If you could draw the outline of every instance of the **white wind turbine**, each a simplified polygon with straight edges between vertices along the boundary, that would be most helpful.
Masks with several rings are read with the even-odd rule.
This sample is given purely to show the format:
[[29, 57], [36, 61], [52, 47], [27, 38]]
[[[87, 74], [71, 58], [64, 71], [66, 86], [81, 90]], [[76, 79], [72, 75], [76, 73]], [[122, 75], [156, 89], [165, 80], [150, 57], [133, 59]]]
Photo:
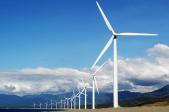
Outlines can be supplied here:
[[81, 95], [85, 95], [83, 92], [84, 90], [81, 91], [79, 87], [78, 89], [79, 93], [75, 96], [77, 96], [79, 100], [79, 111], [81, 108]]
[[93, 73], [92, 74], [93, 85], [92, 90], [92, 109], [95, 109], [95, 86], [97, 91], [99, 94], [98, 86], [97, 86], [96, 73], [100, 71], [107, 62], [107, 61], [104, 63]]
[[[73, 90], [74, 96], [73, 95], [74, 103], [74, 109], [76, 109], [76, 98], [79, 98], [79, 106], [80, 104], [80, 95], [84, 93], [81, 93], [80, 91], [75, 95], [74, 91]], [[80, 106], [79, 107], [80, 109]]]
[[85, 109], [87, 109], [87, 86], [84, 82], [82, 78], [83, 87], [82, 92], [83, 93], [84, 91], [85, 101]]
[[71, 97], [70, 100], [70, 107], [72, 110], [73, 102], [73, 97]]
[[65, 98], [66, 103], [66, 107], [68, 110], [69, 106], [69, 100], [68, 102], [69, 98]]
[[52, 99], [51, 101], [51, 105], [50, 103], [51, 107], [52, 110], [53, 103]]
[[56, 108], [57, 111], [57, 105], [58, 105], [56, 100], [55, 104]]
[[79, 94], [78, 92], [77, 96], [79, 100], [78, 102], [79, 104], [79, 111], [81, 108], [81, 92], [79, 88], [78, 87]]
[[[74, 109], [76, 109], [76, 98], [79, 98], [79, 95], [81, 93], [77, 93], [74, 97]], [[80, 100], [81, 99], [79, 99], [79, 100]]]
[[46, 110], [48, 107], [48, 102], [46, 102], [45, 104], [46, 106]]
[[60, 103], [61, 104], [60, 108], [63, 109], [62, 101], [62, 97]]
[[72, 100], [73, 98], [74, 109], [76, 109], [76, 99], [77, 95], [76, 97], [75, 93], [73, 89], [73, 93]]
[[96, 0], [96, 3], [103, 18], [108, 28], [112, 33], [112, 36], [111, 37], [105, 46], [103, 50], [102, 50], [100, 54], [92, 66], [91, 68], [92, 70], [100, 59], [110, 46], [111, 45], [113, 40], [114, 40], [114, 68], [113, 83], [114, 83], [113, 86], [114, 86], [113, 91], [114, 94], [113, 95], [114, 99], [113, 97], [113, 104], [114, 108], [117, 108], [119, 106], [118, 101], [118, 75], [117, 77], [118, 70], [117, 63], [118, 65], [117, 54], [117, 40], [118, 36], [156, 36], [159, 34], [155, 34], [141, 33], [132, 33], [128, 32], [120, 33], [116, 33], [113, 29], [110, 23], [105, 15], [98, 2]]
[[72, 97], [68, 98], [68, 108], [66, 109], [69, 109], [70, 108], [71, 110], [71, 98]]
[[36, 103], [33, 104], [35, 110], [36, 107]]
[[39, 106], [40, 110], [42, 107], [42, 103], [40, 103]]
[[66, 100], [63, 100], [64, 110], [66, 106]]
[[74, 98], [75, 94], [73, 89], [73, 94], [70, 98], [71, 104], [71, 109], [72, 109], [74, 102]]
[[77, 96], [75, 94], [74, 99], [74, 109], [76, 109], [76, 98]]

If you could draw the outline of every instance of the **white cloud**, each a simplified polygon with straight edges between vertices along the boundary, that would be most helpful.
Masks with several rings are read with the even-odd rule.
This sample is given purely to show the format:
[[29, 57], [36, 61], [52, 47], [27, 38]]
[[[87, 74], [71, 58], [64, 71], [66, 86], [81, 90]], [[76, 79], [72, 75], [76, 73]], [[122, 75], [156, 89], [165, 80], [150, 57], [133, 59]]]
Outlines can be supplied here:
[[148, 51], [149, 55], [153, 55], [159, 57], [169, 58], [169, 54], [168, 50], [169, 52], [169, 47], [166, 45], [162, 44], [158, 43], [160, 44], [156, 44], [153, 48], [148, 49]]
[[[36, 68], [27, 68], [19, 70], [11, 71], [1, 71], [0, 74], [0, 83], [1, 81], [0, 90], [1, 93], [11, 93], [20, 95], [29, 94], [33, 94], [45, 92], [65, 92], [72, 91], [73, 87], [76, 90], [78, 85], [81, 86], [83, 85], [81, 81], [82, 77], [85, 81], [85, 83], [91, 87], [92, 86], [91, 79], [91, 75], [89, 74], [89, 70], [85, 68], [80, 70], [71, 68], [49, 68], [40, 67]], [[120, 90], [128, 90], [132, 91], [145, 92], [154, 90], [161, 86], [169, 83], [169, 46], [162, 44], [157, 44], [152, 48], [148, 49], [147, 56], [151, 56], [151, 60], [147, 58], [133, 58], [119, 59], [118, 63], [119, 71], [119, 86]], [[107, 91], [111, 92], [113, 85], [113, 62], [109, 61], [97, 74], [97, 78], [99, 89], [102, 91]]]

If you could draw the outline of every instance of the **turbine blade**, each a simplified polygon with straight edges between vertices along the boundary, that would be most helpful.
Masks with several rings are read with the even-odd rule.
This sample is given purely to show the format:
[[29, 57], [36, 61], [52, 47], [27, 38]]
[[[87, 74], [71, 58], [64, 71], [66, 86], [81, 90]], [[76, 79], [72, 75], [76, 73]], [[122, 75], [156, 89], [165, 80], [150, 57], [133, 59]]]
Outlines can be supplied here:
[[99, 91], [97, 81], [95, 75], [94, 77], [94, 81], [97, 92], [99, 95]]
[[109, 30], [114, 34], [115, 34], [115, 33], [111, 25], [103, 11], [101, 7], [97, 1], [96, 2], [96, 3], [103, 18]]
[[86, 94], [82, 93], [80, 94], [84, 95]]
[[81, 92], [82, 94], [84, 92], [84, 88]]
[[97, 75], [95, 74], [100, 71], [108, 61], [105, 62], [95, 71], [93, 75]]
[[120, 33], [116, 35], [125, 36], [158, 36], [158, 34], [154, 34], [146, 33], [135, 33], [127, 32], [123, 32], [125, 33]]
[[91, 69], [93, 69], [97, 63], [107, 50], [110, 46], [112, 44], [113, 38], [113, 34], [112, 36], [107, 43], [104, 48], [101, 52], [96, 60], [92, 66]]

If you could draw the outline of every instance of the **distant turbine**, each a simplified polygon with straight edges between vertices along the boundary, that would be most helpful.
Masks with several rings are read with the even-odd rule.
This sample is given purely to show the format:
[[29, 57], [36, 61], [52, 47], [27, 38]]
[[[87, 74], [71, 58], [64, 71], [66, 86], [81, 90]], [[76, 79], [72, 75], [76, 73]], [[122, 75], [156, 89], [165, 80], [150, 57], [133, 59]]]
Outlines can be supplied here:
[[48, 102], [46, 102], [45, 104], [46, 106], [46, 110], [48, 107]]
[[74, 109], [76, 109], [76, 96], [74, 96]]
[[39, 104], [40, 110], [42, 107], [42, 103]]
[[75, 96], [74, 90], [73, 89], [73, 94], [70, 99], [71, 99], [71, 109], [73, 109], [74, 100], [74, 96]]
[[70, 106], [71, 104], [71, 108], [72, 110], [73, 102], [73, 97], [70, 98], [70, 104], [71, 102]]
[[68, 105], [67, 109], [71, 108], [71, 98], [72, 97], [68, 98]]
[[57, 108], [57, 102], [55, 102], [56, 110]]
[[64, 106], [64, 110], [66, 105], [66, 100], [63, 100]]
[[53, 103], [51, 99], [51, 108], [52, 110]]
[[36, 103], [33, 104], [35, 110], [36, 107]]
[[82, 94], [84, 91], [85, 101], [85, 109], [87, 109], [87, 92], [86, 92], [87, 90], [87, 86], [84, 82], [82, 78], [83, 87]]
[[60, 102], [61, 102], [61, 110], [63, 108], [62, 105], [62, 98]]
[[69, 101], [68, 103], [69, 98], [65, 98], [66, 102], [66, 107], [68, 110], [69, 106]]
[[74, 105], [74, 109], [76, 109], [76, 96], [74, 90], [73, 91], [73, 99], [74, 103], [73, 101]]
[[84, 90], [81, 91], [79, 87], [78, 88], [79, 94], [78, 92], [77, 96], [79, 100], [79, 111], [81, 108], [81, 95], [85, 95], [83, 93]]
[[96, 3], [103, 18], [108, 28], [112, 33], [112, 36], [111, 37], [98, 57], [92, 66], [91, 69], [93, 69], [97, 63], [107, 50], [110, 46], [111, 45], [113, 40], [114, 40], [114, 68], [113, 83], [114, 83], [113, 86], [114, 86], [113, 91], [114, 94], [112, 95], [114, 96], [113, 100], [113, 104], [114, 108], [117, 108], [119, 106], [118, 101], [118, 74], [117, 76], [118, 71], [118, 67], [117, 64], [118, 64], [117, 60], [118, 62], [117, 57], [117, 40], [118, 36], [156, 36], [159, 34], [155, 34], [141, 33], [132, 33], [128, 32], [120, 33], [116, 33], [113, 29], [111, 25], [103, 11], [100, 6], [98, 2], [96, 0]]
[[75, 110], [77, 105], [76, 104], [76, 98], [79, 98], [79, 93], [77, 93], [74, 97], [74, 108]]

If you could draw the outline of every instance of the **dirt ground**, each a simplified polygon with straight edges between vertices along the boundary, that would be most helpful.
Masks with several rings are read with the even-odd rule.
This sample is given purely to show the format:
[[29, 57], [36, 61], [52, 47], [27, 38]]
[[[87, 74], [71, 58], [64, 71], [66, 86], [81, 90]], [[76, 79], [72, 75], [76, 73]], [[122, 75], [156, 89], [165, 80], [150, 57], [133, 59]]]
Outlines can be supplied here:
[[93, 110], [91, 109], [83, 110], [85, 109], [80, 110], [76, 109], [78, 110], [66, 110], [69, 112], [169, 112], [169, 106], [145, 106], [141, 107], [124, 107], [126, 108], [121, 107], [117, 109], [109, 108], [97, 109]]

